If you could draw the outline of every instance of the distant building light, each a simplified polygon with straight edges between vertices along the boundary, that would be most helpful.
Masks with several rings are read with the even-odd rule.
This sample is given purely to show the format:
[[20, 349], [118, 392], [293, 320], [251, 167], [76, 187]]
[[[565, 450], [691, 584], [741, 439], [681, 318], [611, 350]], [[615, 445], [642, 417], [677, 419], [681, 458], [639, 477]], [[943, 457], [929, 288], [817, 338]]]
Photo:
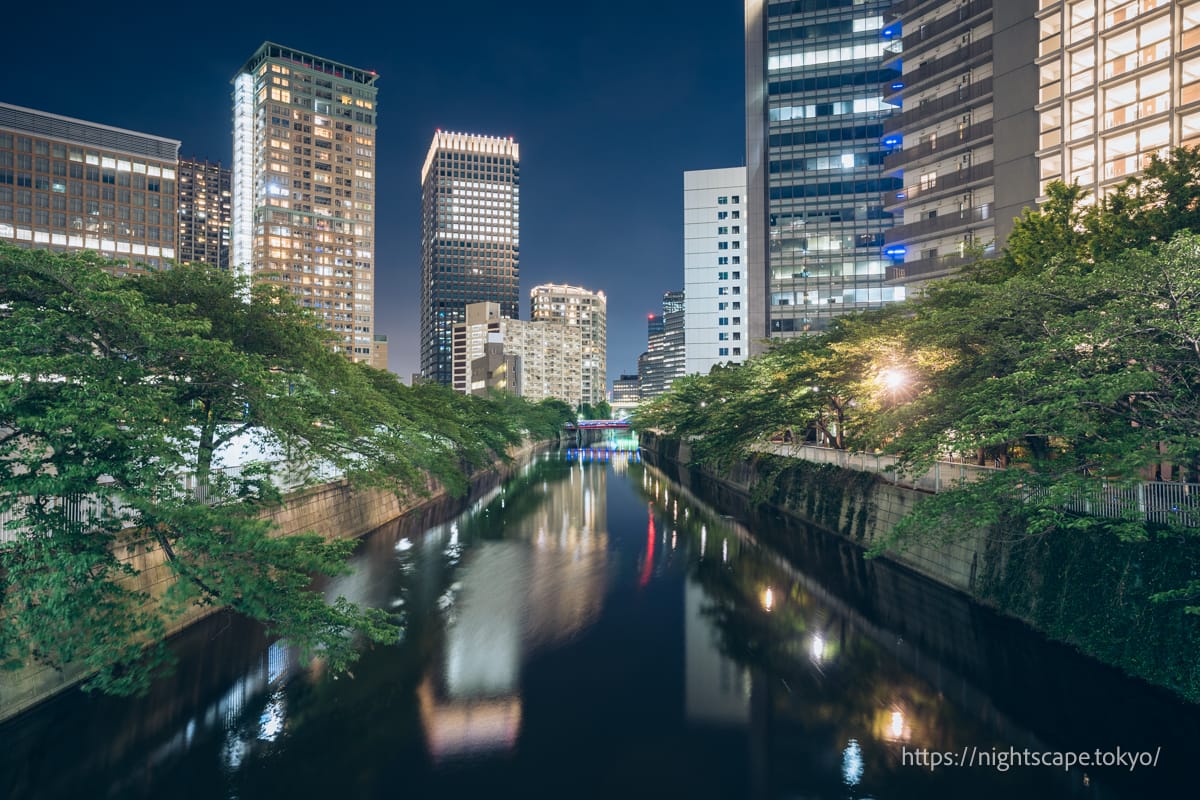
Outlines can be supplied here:
[[905, 257], [907, 250], [905, 246], [896, 246], [885, 249], [884, 254], [890, 257], [895, 258]]
[[905, 84], [902, 82], [898, 82], [891, 84], [891, 90], [899, 90], [904, 88]]

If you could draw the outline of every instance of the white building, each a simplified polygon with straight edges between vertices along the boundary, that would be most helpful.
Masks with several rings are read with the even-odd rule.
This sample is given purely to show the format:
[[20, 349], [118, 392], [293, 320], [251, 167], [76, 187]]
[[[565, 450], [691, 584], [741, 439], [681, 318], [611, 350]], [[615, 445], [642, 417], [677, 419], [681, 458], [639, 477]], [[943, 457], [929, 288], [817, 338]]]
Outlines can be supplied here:
[[530, 297], [531, 307], [530, 319], [536, 321], [556, 321], [579, 327], [582, 335], [581, 394], [582, 402], [595, 405], [605, 400], [607, 384], [606, 369], [606, 297], [603, 291], [594, 292], [580, 287], [555, 284], [544, 284], [532, 288]]
[[749, 354], [747, 315], [747, 274], [744, 263], [746, 239], [746, 170], [742, 167], [684, 172], [684, 255], [686, 308], [685, 313], [685, 374], [707, 374], [714, 364], [741, 363]]
[[581, 367], [583, 363], [583, 337], [581, 327], [554, 321], [523, 321], [502, 317], [500, 303], [486, 302], [467, 304], [465, 311], [466, 322], [455, 324], [453, 328], [452, 366], [453, 388], [464, 393], [479, 393], [490, 388], [514, 392], [534, 402], [554, 397], [577, 408], [581, 402]]

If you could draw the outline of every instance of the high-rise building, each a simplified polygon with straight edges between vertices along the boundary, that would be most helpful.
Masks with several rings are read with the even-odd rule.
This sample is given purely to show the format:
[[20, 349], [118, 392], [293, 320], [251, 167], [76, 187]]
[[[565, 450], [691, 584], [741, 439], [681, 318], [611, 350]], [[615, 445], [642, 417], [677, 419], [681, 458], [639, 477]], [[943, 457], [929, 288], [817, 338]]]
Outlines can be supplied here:
[[421, 374], [444, 385], [452, 385], [452, 328], [457, 323], [464, 322], [466, 305], [479, 302], [498, 302], [503, 318], [519, 319], [519, 145], [512, 139], [438, 131], [434, 136], [422, 170], [421, 351]]
[[765, 337], [791, 336], [824, 329], [838, 314], [872, 308], [904, 297], [904, 288], [882, 285], [891, 259], [884, 252], [884, 234], [893, 221], [882, 205], [883, 193], [899, 189], [900, 182], [882, 173], [884, 127], [894, 108], [883, 100], [880, 87], [899, 78], [895, 69], [882, 63], [889, 42], [880, 35], [890, 0], [791, 2], [745, 1], [749, 237], [747, 241], [749, 335], [753, 351]]
[[339, 350], [356, 361], [370, 361], [381, 367], [373, 357], [375, 262], [376, 73], [267, 42], [256, 51], [234, 77], [233, 218], [232, 266], [259, 281], [271, 281], [287, 288], [336, 337]]
[[652, 398], [669, 390], [674, 380], [685, 374], [685, 295], [683, 291], [667, 291], [663, 296], [661, 316], [651, 314], [648, 318], [648, 349], [638, 361], [640, 391], [642, 399]]
[[607, 302], [604, 292], [594, 292], [575, 286], [555, 284], [544, 284], [532, 288], [530, 296], [531, 311], [530, 319], [534, 321], [555, 321], [580, 327], [582, 336], [583, 353], [581, 398], [583, 403], [595, 405], [605, 400], [607, 384], [606, 363], [607, 321]]
[[746, 190], [745, 168], [735, 168], [684, 172], [684, 264], [686, 305], [684, 319], [685, 374], [707, 374], [716, 363], [742, 363], [749, 351], [746, 302], [747, 274], [743, 261], [748, 220], [744, 218]]
[[583, 335], [581, 327], [557, 321], [523, 321], [503, 317], [501, 304], [493, 302], [469, 303], [464, 310], [464, 321], [452, 327], [452, 353], [453, 389], [468, 394], [480, 394], [490, 389], [513, 392], [534, 402], [550, 398], [559, 399], [576, 408], [581, 404]]
[[112, 259], [115, 274], [139, 271], [138, 265], [161, 268], [177, 257], [175, 219], [179, 141], [16, 106], [0, 103], [0, 238], [21, 246], [62, 252], [92, 250]]
[[1040, 131], [1040, 195], [1049, 181], [1076, 182], [1098, 195], [1143, 169], [1152, 155], [1165, 153], [1171, 146], [1200, 145], [1200, 2], [1157, 0], [1082, 0], [1061, 3], [1043, 0], [1037, 13], [1039, 40], [1037, 52]]
[[232, 171], [220, 165], [194, 159], [180, 159], [178, 171], [178, 260], [182, 262], [205, 263], [223, 269], [230, 269], [232, 201]]
[[640, 382], [638, 374], [623, 374], [613, 382], [610, 405], [614, 413], [620, 416], [624, 416], [637, 408], [640, 400]]
[[884, 173], [903, 182], [902, 188], [884, 193], [884, 209], [896, 216], [896, 226], [885, 232], [886, 252], [897, 257], [888, 270], [889, 283], [913, 288], [928, 280], [947, 276], [969, 261], [998, 252], [1021, 209], [1035, 205], [1037, 189], [1037, 117], [1035, 0], [970, 0], [966, 2], [915, 2], [899, 0], [885, 14], [884, 38], [903, 46], [886, 48], [885, 64], [898, 70], [901, 77], [882, 87], [885, 101], [904, 109], [885, 121]]

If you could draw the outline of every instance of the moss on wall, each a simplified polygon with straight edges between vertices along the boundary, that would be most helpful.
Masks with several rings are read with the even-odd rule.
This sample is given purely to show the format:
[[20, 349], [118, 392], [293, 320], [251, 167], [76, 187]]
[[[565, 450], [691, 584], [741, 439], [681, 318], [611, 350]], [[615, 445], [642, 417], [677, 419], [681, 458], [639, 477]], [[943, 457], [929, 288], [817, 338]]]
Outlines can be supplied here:
[[[1125, 542], [1106, 532], [1065, 530], [1035, 537], [1024, 534], [1025, 526], [1016, 520], [979, 531], [949, 532], [936, 542], [917, 542], [909, 552], [890, 554], [889, 558], [945, 586], [969, 593], [974, 599], [1024, 621], [1051, 638], [1071, 644], [1088, 655], [1200, 703], [1200, 616], [1185, 613], [1182, 601], [1158, 602], [1152, 597], [1200, 577], [1200, 542], [1152, 531], [1147, 542]], [[654, 461], [670, 461], [739, 491], [756, 504], [767, 504], [864, 547], [891, 527], [921, 497], [919, 492], [891, 486], [874, 474], [775, 456], [761, 456], [716, 472], [678, 461], [679, 448], [667, 439], [645, 436], [642, 442]]]

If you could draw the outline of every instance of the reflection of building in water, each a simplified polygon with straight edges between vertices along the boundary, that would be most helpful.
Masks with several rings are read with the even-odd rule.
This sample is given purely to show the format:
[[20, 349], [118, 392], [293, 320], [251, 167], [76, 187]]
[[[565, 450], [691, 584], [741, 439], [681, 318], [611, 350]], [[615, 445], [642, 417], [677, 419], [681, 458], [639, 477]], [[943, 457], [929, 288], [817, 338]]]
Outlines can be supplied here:
[[706, 596], [702, 587], [689, 580], [684, 586], [685, 622], [685, 715], [690, 722], [737, 726], [747, 726], [750, 716], [750, 676], [748, 670], [721, 653], [712, 621], [702, 612]]
[[607, 553], [606, 508], [607, 469], [576, 465], [565, 480], [545, 484], [546, 498], [531, 515], [518, 519], [520, 533], [502, 542], [481, 542], [471, 548], [445, 601], [452, 613], [439, 676], [428, 675], [420, 690], [420, 708], [430, 751], [435, 759], [510, 750], [515, 746], [521, 723], [520, 671], [523, 660], [538, 648], [568, 639], [594, 621], [602, 608], [606, 579]]

